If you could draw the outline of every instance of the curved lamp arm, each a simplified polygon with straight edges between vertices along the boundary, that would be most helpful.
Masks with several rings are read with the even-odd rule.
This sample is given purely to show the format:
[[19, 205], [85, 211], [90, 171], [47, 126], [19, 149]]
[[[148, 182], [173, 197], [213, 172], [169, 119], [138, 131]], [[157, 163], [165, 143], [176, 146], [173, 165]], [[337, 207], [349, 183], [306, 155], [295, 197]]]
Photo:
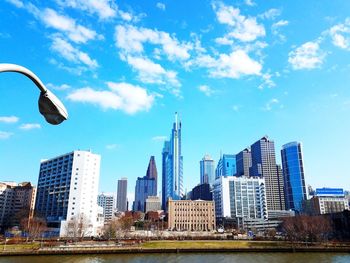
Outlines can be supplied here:
[[0, 72], [13, 72], [20, 73], [26, 76], [33, 81], [36, 86], [41, 90], [38, 103], [39, 108], [39, 112], [43, 115], [48, 123], [55, 125], [59, 124], [64, 121], [68, 119], [68, 113], [62, 102], [51, 92], [47, 89], [40, 79], [31, 71], [24, 67], [14, 64], [10, 64], [0, 63]]
[[0, 72], [15, 72], [20, 73], [26, 76], [33, 81], [38, 88], [39, 88], [41, 92], [46, 92], [47, 90], [47, 88], [45, 86], [37, 76], [31, 71], [24, 67], [14, 64], [8, 64], [2, 63], [4, 64], [0, 64]]

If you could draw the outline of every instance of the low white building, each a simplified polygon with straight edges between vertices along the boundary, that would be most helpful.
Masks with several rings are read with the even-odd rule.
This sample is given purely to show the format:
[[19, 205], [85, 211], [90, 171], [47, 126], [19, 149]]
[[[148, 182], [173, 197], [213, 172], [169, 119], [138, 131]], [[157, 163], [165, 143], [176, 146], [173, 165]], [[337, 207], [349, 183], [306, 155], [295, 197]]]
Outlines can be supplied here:
[[265, 180], [262, 178], [229, 176], [225, 177], [221, 176], [215, 181], [213, 189], [213, 196], [215, 203], [216, 218], [231, 218], [242, 219], [246, 218], [267, 220], [268, 218], [265, 189]]

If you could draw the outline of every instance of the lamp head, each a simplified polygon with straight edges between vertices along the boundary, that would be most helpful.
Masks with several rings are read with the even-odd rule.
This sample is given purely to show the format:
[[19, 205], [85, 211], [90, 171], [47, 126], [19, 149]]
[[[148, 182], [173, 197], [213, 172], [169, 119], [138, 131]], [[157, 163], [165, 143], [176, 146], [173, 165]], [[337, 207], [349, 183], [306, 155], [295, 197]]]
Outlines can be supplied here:
[[68, 114], [67, 111], [62, 103], [53, 93], [48, 90], [47, 89], [44, 93], [43, 90], [40, 94], [39, 101], [38, 100], [39, 109], [40, 113], [44, 116], [47, 122], [54, 125], [58, 125], [59, 124], [68, 118]]

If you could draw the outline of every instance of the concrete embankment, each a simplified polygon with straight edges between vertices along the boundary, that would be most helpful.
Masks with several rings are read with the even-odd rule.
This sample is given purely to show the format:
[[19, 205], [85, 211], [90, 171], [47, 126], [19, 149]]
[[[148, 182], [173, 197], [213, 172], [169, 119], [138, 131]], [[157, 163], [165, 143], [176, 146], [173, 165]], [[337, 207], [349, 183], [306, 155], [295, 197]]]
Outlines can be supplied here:
[[309, 247], [293, 246], [288, 247], [284, 246], [278, 247], [263, 247], [259, 246], [241, 247], [217, 247], [209, 248], [211, 247], [199, 248], [181, 248], [177, 247], [171, 248], [147, 248], [138, 246], [128, 247], [120, 247], [113, 246], [109, 247], [73, 247], [64, 247], [42, 248], [35, 250], [17, 250], [11, 251], [9, 250], [0, 252], [0, 256], [13, 256], [36, 255], [70, 255], [93, 254], [124, 254], [147, 253], [223, 253], [252, 252], [256, 253], [275, 252], [316, 252], [350, 253], [350, 246], [313, 246]]

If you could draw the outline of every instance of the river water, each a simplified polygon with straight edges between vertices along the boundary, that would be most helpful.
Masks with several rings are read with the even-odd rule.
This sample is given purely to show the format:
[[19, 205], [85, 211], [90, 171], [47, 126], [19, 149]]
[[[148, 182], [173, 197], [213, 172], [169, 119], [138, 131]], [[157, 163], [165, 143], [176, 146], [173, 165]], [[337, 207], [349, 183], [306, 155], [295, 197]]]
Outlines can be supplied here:
[[75, 256], [71, 255], [45, 256], [29, 256], [7, 257], [0, 257], [0, 263], [42, 263], [46, 262], [53, 263], [57, 262], [60, 263], [110, 263], [114, 262], [131, 263], [176, 263], [186, 262], [193, 263], [201, 263], [212, 262], [217, 263], [221, 262], [226, 263], [254, 263], [258, 262], [279, 263], [333, 263], [350, 263], [350, 254], [334, 253], [202, 253], [204, 254], [196, 253], [184, 254], [143, 254], [121, 255], [117, 254], [111, 255], [79, 255]]

